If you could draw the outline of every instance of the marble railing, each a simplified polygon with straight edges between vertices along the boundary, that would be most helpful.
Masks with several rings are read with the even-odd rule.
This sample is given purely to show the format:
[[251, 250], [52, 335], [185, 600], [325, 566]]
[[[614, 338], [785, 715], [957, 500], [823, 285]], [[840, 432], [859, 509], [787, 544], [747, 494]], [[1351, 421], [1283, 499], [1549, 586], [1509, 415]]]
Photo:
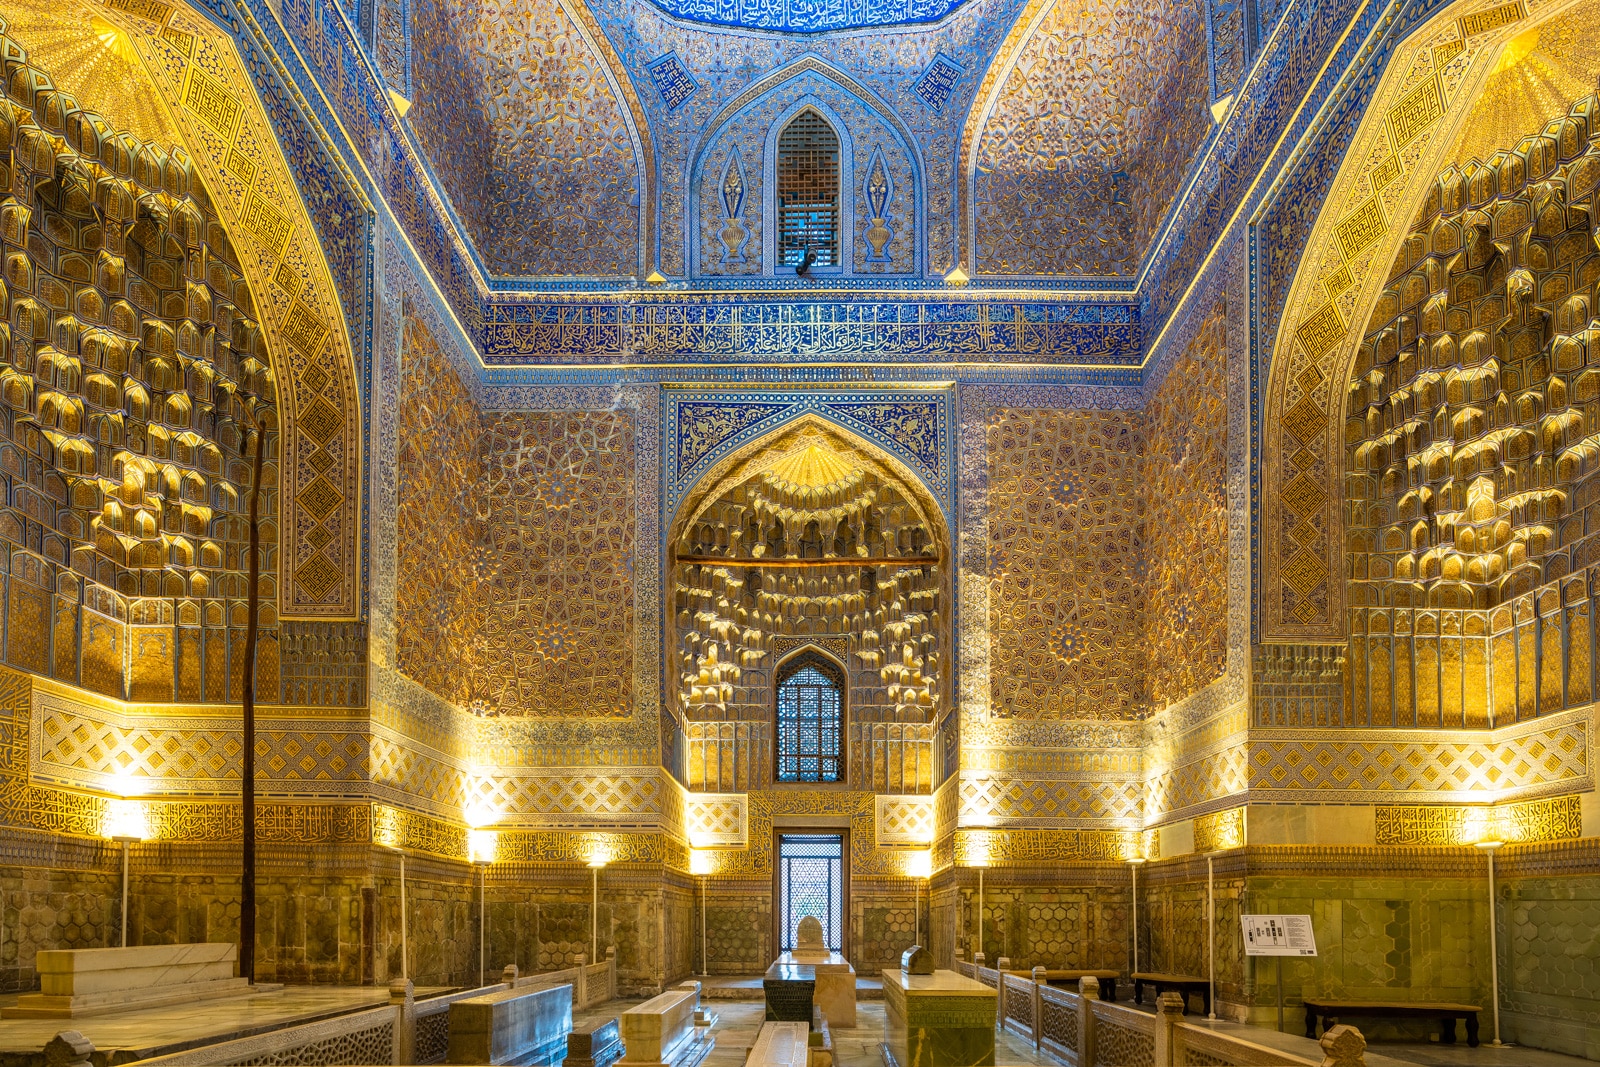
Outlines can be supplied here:
[[282, 1028], [244, 1038], [192, 1048], [177, 1053], [136, 1062], [141, 1067], [222, 1067], [271, 1062], [333, 1067], [337, 1065], [370, 1065], [436, 1064], [445, 1062], [450, 1039], [450, 1006], [457, 1001], [510, 990], [566, 984], [573, 985], [573, 1007], [591, 1007], [616, 997], [616, 971], [614, 954], [601, 963], [578, 965], [557, 971], [525, 976], [508, 967], [502, 982], [416, 999], [410, 981], [398, 981], [390, 985], [390, 1004]]
[[137, 1061], [142, 1067], [234, 1067], [262, 1063], [293, 1063], [317, 1066], [347, 1064], [398, 1064], [406, 1061], [401, 1030], [402, 1007], [390, 1004], [214, 1044], [202, 1045], [173, 1054]]
[[1050, 986], [1039, 973], [1035, 979], [1001, 972], [957, 960], [956, 972], [987, 984], [999, 984], [999, 1018], [1004, 1029], [1064, 1061], [1070, 1067], [1127, 1067], [1131, 1065], [1169, 1067], [1198, 1062], [1247, 1067], [1365, 1067], [1364, 1040], [1354, 1027], [1333, 1027], [1322, 1039], [1323, 1058], [1307, 1058], [1185, 1020], [1183, 1000], [1177, 993], [1162, 994], [1155, 1013], [1100, 1000], [1097, 980], [1082, 978], [1078, 992]]

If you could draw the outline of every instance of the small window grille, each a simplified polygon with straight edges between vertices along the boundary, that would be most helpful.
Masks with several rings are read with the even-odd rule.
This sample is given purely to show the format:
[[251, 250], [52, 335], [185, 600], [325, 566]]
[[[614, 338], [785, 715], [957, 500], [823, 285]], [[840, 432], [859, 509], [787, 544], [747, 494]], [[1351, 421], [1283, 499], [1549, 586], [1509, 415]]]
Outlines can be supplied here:
[[777, 779], [781, 782], [832, 782], [842, 780], [843, 675], [834, 665], [818, 656], [807, 654], [790, 663], [780, 672], [776, 692], [777, 746]]
[[807, 109], [796, 116], [780, 134], [778, 145], [777, 178], [779, 263], [792, 266], [802, 263], [807, 248], [815, 252], [814, 267], [825, 267], [839, 264], [840, 146], [838, 136], [825, 119], [814, 110]]

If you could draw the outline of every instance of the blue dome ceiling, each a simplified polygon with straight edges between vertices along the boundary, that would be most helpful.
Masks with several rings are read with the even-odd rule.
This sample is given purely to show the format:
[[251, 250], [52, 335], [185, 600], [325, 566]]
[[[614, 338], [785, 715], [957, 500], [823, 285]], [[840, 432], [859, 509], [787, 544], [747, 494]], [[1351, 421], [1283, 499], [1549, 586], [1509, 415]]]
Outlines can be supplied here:
[[962, 4], [965, 0], [654, 0], [655, 5], [671, 16], [708, 24], [762, 30], [807, 33], [935, 21], [949, 14]]

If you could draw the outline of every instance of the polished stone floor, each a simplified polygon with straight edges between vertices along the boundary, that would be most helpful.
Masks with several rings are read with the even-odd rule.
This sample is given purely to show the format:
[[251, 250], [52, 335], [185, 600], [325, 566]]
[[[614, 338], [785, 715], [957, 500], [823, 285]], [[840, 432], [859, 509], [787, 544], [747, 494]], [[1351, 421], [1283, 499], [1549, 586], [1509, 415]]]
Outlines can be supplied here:
[[[744, 1067], [746, 1050], [753, 1046], [764, 1018], [764, 1005], [756, 1001], [719, 1001], [707, 1005], [720, 1016], [715, 1030], [716, 1046], [701, 1067]], [[854, 1028], [834, 1028], [832, 1032], [837, 1067], [884, 1067], [878, 1047], [882, 1039], [884, 1008], [882, 1001], [859, 1001], [857, 1011], [858, 1026]], [[1003, 1034], [996, 1042], [996, 1067], [1055, 1067], [1057, 1060], [1035, 1053], [1030, 1042], [1025, 1042], [1009, 1034]]]

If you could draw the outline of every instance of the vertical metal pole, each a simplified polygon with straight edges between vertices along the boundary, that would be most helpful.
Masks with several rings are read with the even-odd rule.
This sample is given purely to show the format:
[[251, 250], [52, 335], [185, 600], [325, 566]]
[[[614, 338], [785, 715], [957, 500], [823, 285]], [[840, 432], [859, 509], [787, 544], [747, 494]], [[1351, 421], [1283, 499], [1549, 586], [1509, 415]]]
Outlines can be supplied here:
[[1132, 957], [1133, 963], [1132, 972], [1136, 974], [1139, 970], [1139, 939], [1137, 877], [1138, 863], [1132, 863], [1130, 867], [1132, 881], [1131, 888], [1132, 923]]
[[952, 969], [956, 967], [956, 955], [959, 939], [960, 888], [953, 877], [952, 882], [952, 955], [950, 960]]
[[702, 974], [709, 977], [709, 964], [707, 950], [707, 909], [708, 891], [707, 886], [708, 876], [702, 874], [701, 881], [701, 932]]
[[480, 865], [480, 986], [486, 985], [486, 890], [487, 864]]
[[266, 428], [252, 411], [255, 435], [248, 509], [248, 555], [247, 624], [242, 670], [242, 849], [241, 914], [239, 960], [240, 976], [255, 984], [256, 916], [255, 737], [255, 674], [258, 640], [260, 558], [259, 543], [259, 492], [262, 473]]
[[1207, 918], [1208, 940], [1207, 944], [1208, 966], [1208, 989], [1210, 1001], [1210, 1008], [1207, 1019], [1215, 1019], [1215, 967], [1214, 950], [1215, 946], [1214, 929], [1215, 914], [1214, 899], [1214, 867], [1212, 855], [1207, 855], [1208, 874], [1207, 887], [1208, 913]]
[[130, 842], [125, 839], [122, 843], [122, 890], [121, 913], [121, 947], [126, 948], [128, 937], [127, 933], [129, 886], [129, 872]]
[[407, 905], [406, 894], [406, 878], [405, 855], [403, 851], [399, 855], [400, 923], [402, 957], [401, 962], [401, 976], [402, 980], [408, 979], [408, 933], [406, 909]]
[[1277, 982], [1277, 1029], [1282, 1033], [1284, 1021], [1284, 1001], [1282, 968], [1283, 964], [1281, 956], [1275, 957]]
[[598, 952], [598, 867], [592, 867], [592, 890], [591, 923], [592, 943], [591, 960], [597, 959]]
[[1502, 1047], [1500, 1028], [1499, 1012], [1496, 906], [1495, 885], [1495, 851], [1490, 849], [1486, 851], [1488, 864], [1490, 946], [1491, 952], [1491, 979], [1493, 1038], [1489, 1047]]
[[979, 867], [979, 884], [977, 918], [977, 953], [981, 956], [983, 950], [984, 884], [985, 868]]

